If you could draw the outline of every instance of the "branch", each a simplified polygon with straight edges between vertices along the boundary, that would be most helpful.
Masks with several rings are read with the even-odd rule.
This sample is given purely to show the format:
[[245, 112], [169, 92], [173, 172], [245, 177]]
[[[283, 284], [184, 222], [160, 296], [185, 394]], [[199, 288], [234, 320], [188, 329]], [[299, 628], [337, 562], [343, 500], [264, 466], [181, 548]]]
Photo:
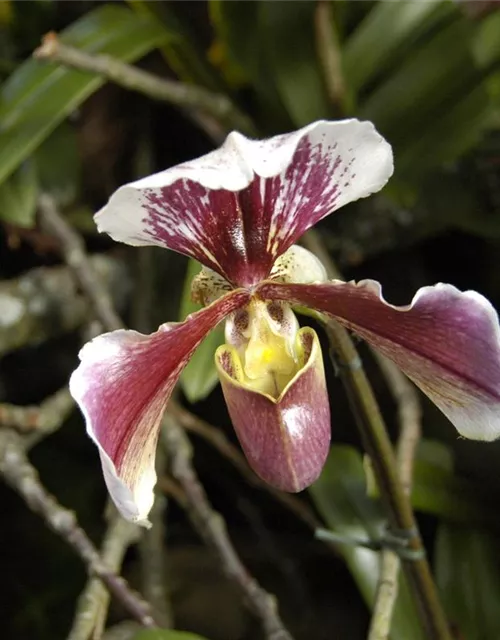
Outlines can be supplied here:
[[108, 292], [97, 276], [88, 259], [82, 239], [71, 227], [57, 211], [53, 198], [43, 193], [39, 199], [39, 215], [42, 228], [49, 234], [58, 239], [65, 262], [71, 269], [91, 304], [96, 316], [107, 330], [115, 329], [121, 327], [121, 321], [115, 310]]
[[99, 75], [129, 90], [136, 91], [153, 99], [163, 101], [186, 110], [188, 115], [212, 138], [220, 138], [222, 129], [222, 134], [233, 129], [254, 136], [256, 132], [250, 119], [235, 106], [225, 95], [212, 92], [200, 87], [162, 78], [122, 62], [106, 55], [91, 54], [62, 43], [53, 31], [45, 36], [40, 47], [34, 51], [33, 56], [37, 59], [60, 63], [66, 66]]
[[[423, 556], [419, 559], [405, 560], [403, 564], [410, 586], [419, 608], [420, 617], [430, 640], [451, 640], [450, 632], [445, 614], [441, 606], [430, 568], [425, 555], [425, 551], [408, 495], [400, 481], [396, 459], [382, 415], [370, 384], [362, 366], [360, 358], [347, 330], [331, 318], [325, 318], [325, 329], [331, 346], [338, 360], [341, 378], [345, 386], [352, 409], [359, 427], [364, 447], [371, 460], [375, 476], [388, 516], [390, 526], [396, 532], [404, 531], [408, 536], [408, 549]], [[318, 234], [310, 231], [305, 237], [305, 244], [310, 250], [319, 249], [318, 257], [324, 261], [325, 266], [332, 276], [338, 277], [338, 270], [322, 247]], [[407, 445], [405, 441], [404, 449], [406, 461]]]
[[242, 563], [228, 536], [225, 523], [221, 516], [213, 510], [191, 464], [191, 446], [183, 430], [171, 415], [167, 414], [163, 431], [164, 442], [171, 461], [172, 474], [182, 488], [187, 499], [187, 510], [193, 524], [204, 541], [216, 553], [225, 574], [237, 586], [249, 607], [261, 621], [267, 640], [293, 640], [279, 617], [275, 598], [261, 587]]
[[[379, 354], [375, 353], [376, 358], [397, 404], [400, 430], [396, 451], [401, 485], [406, 494], [410, 497], [412, 483], [415, 455], [421, 432], [421, 408], [419, 398], [415, 388], [402, 372], [389, 360]], [[381, 552], [381, 561], [376, 598], [373, 610], [368, 640], [389, 640], [392, 616], [397, 599], [399, 575], [401, 562], [397, 554], [387, 549]]]
[[[80, 596], [73, 624], [67, 640], [93, 640], [102, 636], [109, 600], [109, 592], [99, 578], [91, 578], [88, 582], [86, 587]], [[138, 530], [136, 526], [126, 521], [114, 510], [102, 545], [101, 556], [102, 560], [113, 572], [119, 572], [127, 548], [138, 540]]]
[[[76, 330], [88, 321], [90, 317], [88, 302], [79, 290], [68, 268], [64, 267], [44, 267], [33, 269], [20, 277], [0, 282], [0, 312], [2, 319], [0, 326], [0, 355], [23, 347], [35, 345], [62, 334]], [[89, 257], [89, 263], [101, 285], [112, 294], [115, 305], [121, 306], [126, 288], [127, 277], [124, 264], [105, 255]]]
[[84, 531], [78, 524], [74, 513], [60, 505], [55, 499], [42, 485], [35, 469], [25, 455], [20, 435], [6, 430], [0, 433], [0, 470], [6, 482], [24, 499], [31, 510], [41, 516], [50, 528], [67, 542], [77, 553], [87, 566], [89, 572], [100, 579], [112, 594], [119, 599], [133, 617], [146, 627], [151, 628], [156, 626], [150, 614], [149, 607], [136, 593], [132, 592], [126, 581], [114, 573], [100, 557], [98, 552]]

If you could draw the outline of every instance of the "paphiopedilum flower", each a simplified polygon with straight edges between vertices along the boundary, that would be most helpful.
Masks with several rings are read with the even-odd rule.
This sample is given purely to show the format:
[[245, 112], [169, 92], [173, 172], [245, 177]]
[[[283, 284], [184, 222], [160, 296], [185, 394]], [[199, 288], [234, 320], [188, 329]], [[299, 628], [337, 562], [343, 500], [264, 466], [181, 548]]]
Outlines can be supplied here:
[[119, 188], [96, 217], [98, 228], [116, 240], [137, 246], [157, 244], [199, 260], [205, 266], [193, 284], [193, 296], [206, 306], [180, 323], [163, 324], [152, 336], [124, 330], [103, 334], [84, 346], [80, 353], [81, 363], [71, 378], [70, 389], [85, 415], [88, 433], [98, 446], [108, 490], [124, 517], [145, 524], [151, 507], [155, 482], [154, 460], [161, 419], [172, 390], [184, 366], [208, 332], [220, 322], [226, 320], [226, 343], [217, 350], [215, 357], [223, 392], [239, 441], [253, 469], [265, 480], [284, 491], [301, 491], [318, 477], [328, 452], [330, 437], [330, 411], [319, 341], [312, 328], [300, 328], [291, 307], [298, 304], [330, 315], [395, 362], [435, 403], [465, 437], [490, 440], [500, 435], [500, 355], [498, 318], [491, 304], [477, 292], [461, 292], [447, 283], [421, 288], [408, 306], [396, 307], [383, 300], [380, 284], [371, 280], [356, 282], [327, 281], [325, 270], [314, 255], [294, 244], [308, 228], [343, 205], [381, 190], [393, 172], [392, 150], [370, 123], [349, 120], [314, 123], [296, 132], [262, 141], [250, 140], [237, 133], [230, 134], [222, 147], [207, 155]]

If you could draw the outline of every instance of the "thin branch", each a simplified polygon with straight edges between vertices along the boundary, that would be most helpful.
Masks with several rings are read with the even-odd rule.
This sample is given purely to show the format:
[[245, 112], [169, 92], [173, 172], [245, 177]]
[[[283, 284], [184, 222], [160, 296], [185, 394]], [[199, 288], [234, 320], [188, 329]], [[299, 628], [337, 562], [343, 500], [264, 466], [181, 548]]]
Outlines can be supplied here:
[[[402, 372], [392, 362], [381, 355], [375, 353], [376, 358], [397, 404], [400, 429], [396, 450], [400, 481], [405, 493], [410, 496], [412, 483], [415, 455], [421, 432], [421, 407], [418, 394], [415, 388]], [[371, 620], [368, 640], [389, 640], [392, 617], [397, 598], [399, 585], [399, 574], [401, 563], [398, 555], [390, 550], [386, 549], [381, 552], [380, 572], [376, 597]]]
[[73, 548], [84, 562], [92, 575], [98, 577], [110, 591], [143, 626], [152, 628], [156, 626], [149, 609], [149, 605], [130, 589], [126, 581], [111, 570], [103, 561], [91, 541], [78, 523], [74, 513], [60, 505], [55, 499], [43, 486], [34, 467], [30, 463], [23, 449], [23, 443], [20, 435], [6, 430], [0, 433], [0, 472], [6, 481], [25, 501], [32, 510], [43, 518], [47, 525]]
[[[96, 640], [102, 636], [107, 615], [107, 610], [109, 603], [109, 592], [99, 578], [91, 578], [79, 598], [72, 628], [68, 636], [68, 640]], [[138, 528], [125, 520], [115, 511], [111, 516], [109, 525], [106, 532], [102, 546], [101, 555], [102, 560], [113, 572], [119, 572], [127, 548], [138, 540]]]
[[14, 428], [30, 436], [34, 436], [39, 438], [51, 433], [59, 428], [74, 407], [74, 402], [71, 397], [67, 388], [64, 387], [45, 400], [39, 405], [22, 406], [6, 403], [0, 403], [0, 425], [7, 427]]
[[99, 75], [129, 90], [136, 91], [153, 99], [167, 102], [177, 107], [187, 110], [188, 115], [213, 138], [220, 138], [220, 126], [227, 132], [233, 129], [251, 135], [255, 135], [255, 128], [250, 119], [235, 106], [227, 96], [209, 91], [200, 87], [162, 78], [132, 66], [106, 55], [91, 54], [73, 47], [63, 44], [55, 33], [49, 33], [43, 38], [41, 46], [32, 54], [37, 59], [55, 62], [84, 71]]
[[255, 474], [238, 448], [234, 446], [220, 429], [199, 418], [176, 403], [171, 401], [169, 407], [169, 411], [187, 431], [199, 435], [211, 445], [222, 455], [238, 470], [248, 483], [266, 491], [275, 499], [312, 529], [315, 530], [323, 525], [306, 503], [291, 495], [280, 491], [272, 487], [263, 481]]
[[39, 199], [39, 213], [41, 225], [45, 231], [59, 240], [65, 262], [72, 270], [92, 305], [96, 315], [106, 329], [111, 330], [121, 327], [121, 321], [115, 310], [108, 292], [96, 275], [89, 262], [82, 239], [71, 227], [58, 212], [52, 198], [46, 194], [42, 194]]
[[[345, 386], [352, 409], [359, 427], [364, 447], [370, 457], [382, 500], [387, 511], [390, 527], [396, 532], [404, 532], [408, 538], [408, 547], [411, 551], [423, 554], [420, 559], [404, 560], [403, 566], [418, 607], [422, 623], [430, 640], [452, 640], [446, 616], [441, 605], [412, 508], [409, 496], [400, 480], [395, 454], [380, 410], [371, 386], [362, 366], [361, 360], [347, 330], [331, 318], [326, 319], [325, 328], [332, 349], [339, 367], [341, 378]], [[339, 272], [322, 246], [317, 232], [308, 232], [305, 238], [305, 244], [310, 250], [319, 249], [318, 255], [332, 276], [338, 277]], [[405, 443], [405, 458], [407, 448]]]
[[265, 591], [257, 582], [242, 563], [227, 533], [225, 522], [219, 514], [213, 510], [191, 464], [191, 449], [190, 444], [182, 428], [172, 416], [167, 414], [163, 433], [165, 445], [171, 460], [172, 473], [181, 486], [188, 500], [187, 510], [193, 524], [204, 541], [216, 553], [225, 574], [239, 589], [249, 607], [260, 620], [267, 640], [291, 640], [291, 636], [284, 626], [279, 616], [275, 597]]
[[[72, 275], [66, 266], [35, 268], [18, 277], [0, 282], [0, 312], [2, 319], [0, 326], [0, 355], [25, 347], [39, 344], [47, 340], [75, 330], [88, 322], [91, 316], [88, 302], [76, 286]], [[124, 263], [103, 254], [90, 257], [89, 262], [105, 289], [111, 292], [115, 305], [120, 305], [124, 297], [127, 279]]]

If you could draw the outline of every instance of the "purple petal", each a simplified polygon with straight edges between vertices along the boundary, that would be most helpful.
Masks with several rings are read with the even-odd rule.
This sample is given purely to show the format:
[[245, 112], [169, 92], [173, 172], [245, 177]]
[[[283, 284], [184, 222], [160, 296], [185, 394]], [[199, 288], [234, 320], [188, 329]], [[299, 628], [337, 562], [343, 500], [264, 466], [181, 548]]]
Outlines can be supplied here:
[[382, 297], [380, 284], [372, 280], [364, 280], [358, 283], [337, 281], [315, 285], [285, 285], [264, 283], [257, 293], [265, 299], [279, 299], [313, 308], [331, 315], [370, 343], [399, 366], [445, 414], [464, 437], [490, 441], [500, 436], [500, 329], [497, 315], [491, 304], [481, 295], [472, 291], [462, 292], [447, 283], [420, 288], [410, 305], [398, 307], [389, 304]]
[[347, 203], [369, 195], [383, 187], [393, 171], [391, 148], [368, 121], [346, 120], [335, 122], [319, 121], [296, 132], [261, 141], [250, 140], [235, 132], [230, 134], [222, 147], [200, 158], [126, 185], [117, 190], [108, 203], [96, 216], [97, 227], [117, 240], [133, 245], [159, 245], [190, 256], [217, 272], [234, 285], [242, 286], [253, 285], [267, 276], [276, 258], [292, 245], [306, 230], [325, 216]]
[[99, 448], [105, 479], [111, 496], [124, 517], [142, 524], [147, 524], [147, 517], [153, 501], [153, 489], [156, 482], [154, 462], [161, 418], [174, 385], [193, 352], [208, 332], [228, 314], [248, 301], [248, 293], [241, 291], [235, 291], [206, 308], [190, 316], [182, 323], [163, 324], [157, 332], [149, 336], [133, 331], [120, 330], [101, 335], [85, 345], [80, 352], [81, 363], [71, 377], [70, 390], [85, 416], [87, 431]]
[[225, 400], [239, 441], [252, 468], [262, 479], [279, 489], [291, 492], [298, 492], [313, 483], [320, 474], [328, 453], [330, 440], [330, 417], [329, 402], [319, 341], [313, 329], [305, 328], [298, 333], [304, 353], [304, 365], [277, 400], [268, 395], [246, 387], [239, 382], [231, 347], [224, 345], [217, 350], [216, 359]]

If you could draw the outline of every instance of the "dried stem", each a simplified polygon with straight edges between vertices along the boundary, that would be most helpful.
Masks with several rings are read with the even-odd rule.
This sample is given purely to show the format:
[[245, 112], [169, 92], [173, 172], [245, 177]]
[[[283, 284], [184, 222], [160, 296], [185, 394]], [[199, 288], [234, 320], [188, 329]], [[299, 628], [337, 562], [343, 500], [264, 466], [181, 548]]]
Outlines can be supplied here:
[[102, 559], [83, 529], [79, 526], [74, 513], [60, 505], [55, 499], [43, 486], [36, 471], [27, 458], [23, 448], [22, 436], [6, 429], [0, 435], [0, 470], [6, 482], [24, 499], [31, 510], [40, 515], [51, 529], [71, 545], [87, 566], [89, 572], [100, 579], [112, 594], [116, 596], [126, 608], [143, 626], [151, 628], [156, 626], [147, 604], [136, 593], [132, 592], [126, 581], [114, 573]]
[[275, 597], [263, 590], [241, 561], [227, 534], [225, 522], [219, 514], [213, 510], [191, 464], [191, 446], [183, 430], [171, 415], [167, 414], [163, 432], [165, 445], [171, 460], [171, 467], [173, 475], [183, 489], [187, 499], [187, 511], [194, 526], [207, 545], [211, 547], [219, 559], [225, 574], [239, 589], [249, 607], [261, 621], [267, 640], [291, 640], [291, 636], [284, 626], [278, 614]]
[[[347, 330], [329, 317], [324, 325], [339, 368], [341, 377], [347, 392], [353, 412], [358, 424], [365, 449], [371, 459], [375, 476], [383, 502], [387, 511], [390, 527], [396, 532], [404, 532], [408, 539], [408, 548], [423, 555], [420, 559], [408, 560], [403, 561], [403, 566], [418, 607], [423, 626], [430, 640], [452, 640], [447, 620], [440, 603], [437, 591], [428, 562], [425, 556], [425, 551], [411, 505], [410, 499], [400, 480], [395, 454], [374, 394], [363, 368], [360, 358]], [[304, 242], [312, 252], [317, 250], [318, 257], [324, 261], [325, 266], [332, 276], [339, 277], [339, 272], [322, 246], [317, 232], [308, 232]], [[403, 458], [407, 469], [408, 444], [405, 439]]]
[[[396, 450], [400, 481], [405, 493], [410, 497], [411, 491], [415, 455], [421, 432], [421, 408], [418, 394], [415, 388], [411, 383], [393, 363], [380, 354], [375, 353], [376, 358], [397, 404], [400, 430]], [[392, 617], [397, 598], [400, 566], [401, 562], [397, 554], [390, 550], [383, 550], [381, 554], [380, 572], [376, 597], [369, 631], [368, 640], [389, 640]]]
[[34, 437], [38, 439], [53, 432], [59, 428], [74, 407], [74, 402], [71, 397], [67, 388], [64, 387], [45, 400], [40, 405], [20, 406], [7, 403], [0, 403], [0, 425], [7, 427], [14, 428], [24, 433], [30, 438]]
[[312, 529], [314, 530], [323, 525], [311, 509], [303, 502], [294, 496], [275, 489], [263, 481], [255, 474], [238, 448], [234, 446], [220, 429], [199, 418], [176, 403], [172, 401], [169, 406], [169, 411], [183, 428], [202, 437], [220, 453], [238, 470], [248, 483], [266, 491], [275, 499]]
[[233, 129], [251, 135], [255, 135], [255, 129], [250, 119], [235, 106], [225, 95], [212, 92], [200, 87], [162, 78], [122, 62], [106, 55], [91, 54], [73, 47], [63, 44], [55, 33], [49, 33], [44, 38], [40, 47], [34, 51], [33, 56], [38, 59], [54, 62], [84, 71], [99, 75], [127, 89], [141, 93], [153, 99], [164, 101], [186, 110], [189, 116], [214, 139], [219, 139], [224, 133]]
[[122, 323], [115, 310], [108, 292], [96, 275], [87, 257], [82, 239], [71, 227], [58, 212], [52, 198], [46, 194], [42, 194], [39, 199], [39, 213], [41, 225], [46, 232], [57, 238], [60, 243], [64, 259], [73, 272], [92, 305], [96, 316], [108, 331], [122, 327]]
[[[87, 584], [79, 599], [72, 628], [66, 640], [96, 640], [102, 636], [107, 615], [107, 610], [109, 603], [109, 592], [100, 580], [92, 577]], [[102, 544], [101, 555], [102, 560], [113, 572], [119, 572], [127, 548], [138, 540], [138, 528], [125, 520], [114, 510]]]

